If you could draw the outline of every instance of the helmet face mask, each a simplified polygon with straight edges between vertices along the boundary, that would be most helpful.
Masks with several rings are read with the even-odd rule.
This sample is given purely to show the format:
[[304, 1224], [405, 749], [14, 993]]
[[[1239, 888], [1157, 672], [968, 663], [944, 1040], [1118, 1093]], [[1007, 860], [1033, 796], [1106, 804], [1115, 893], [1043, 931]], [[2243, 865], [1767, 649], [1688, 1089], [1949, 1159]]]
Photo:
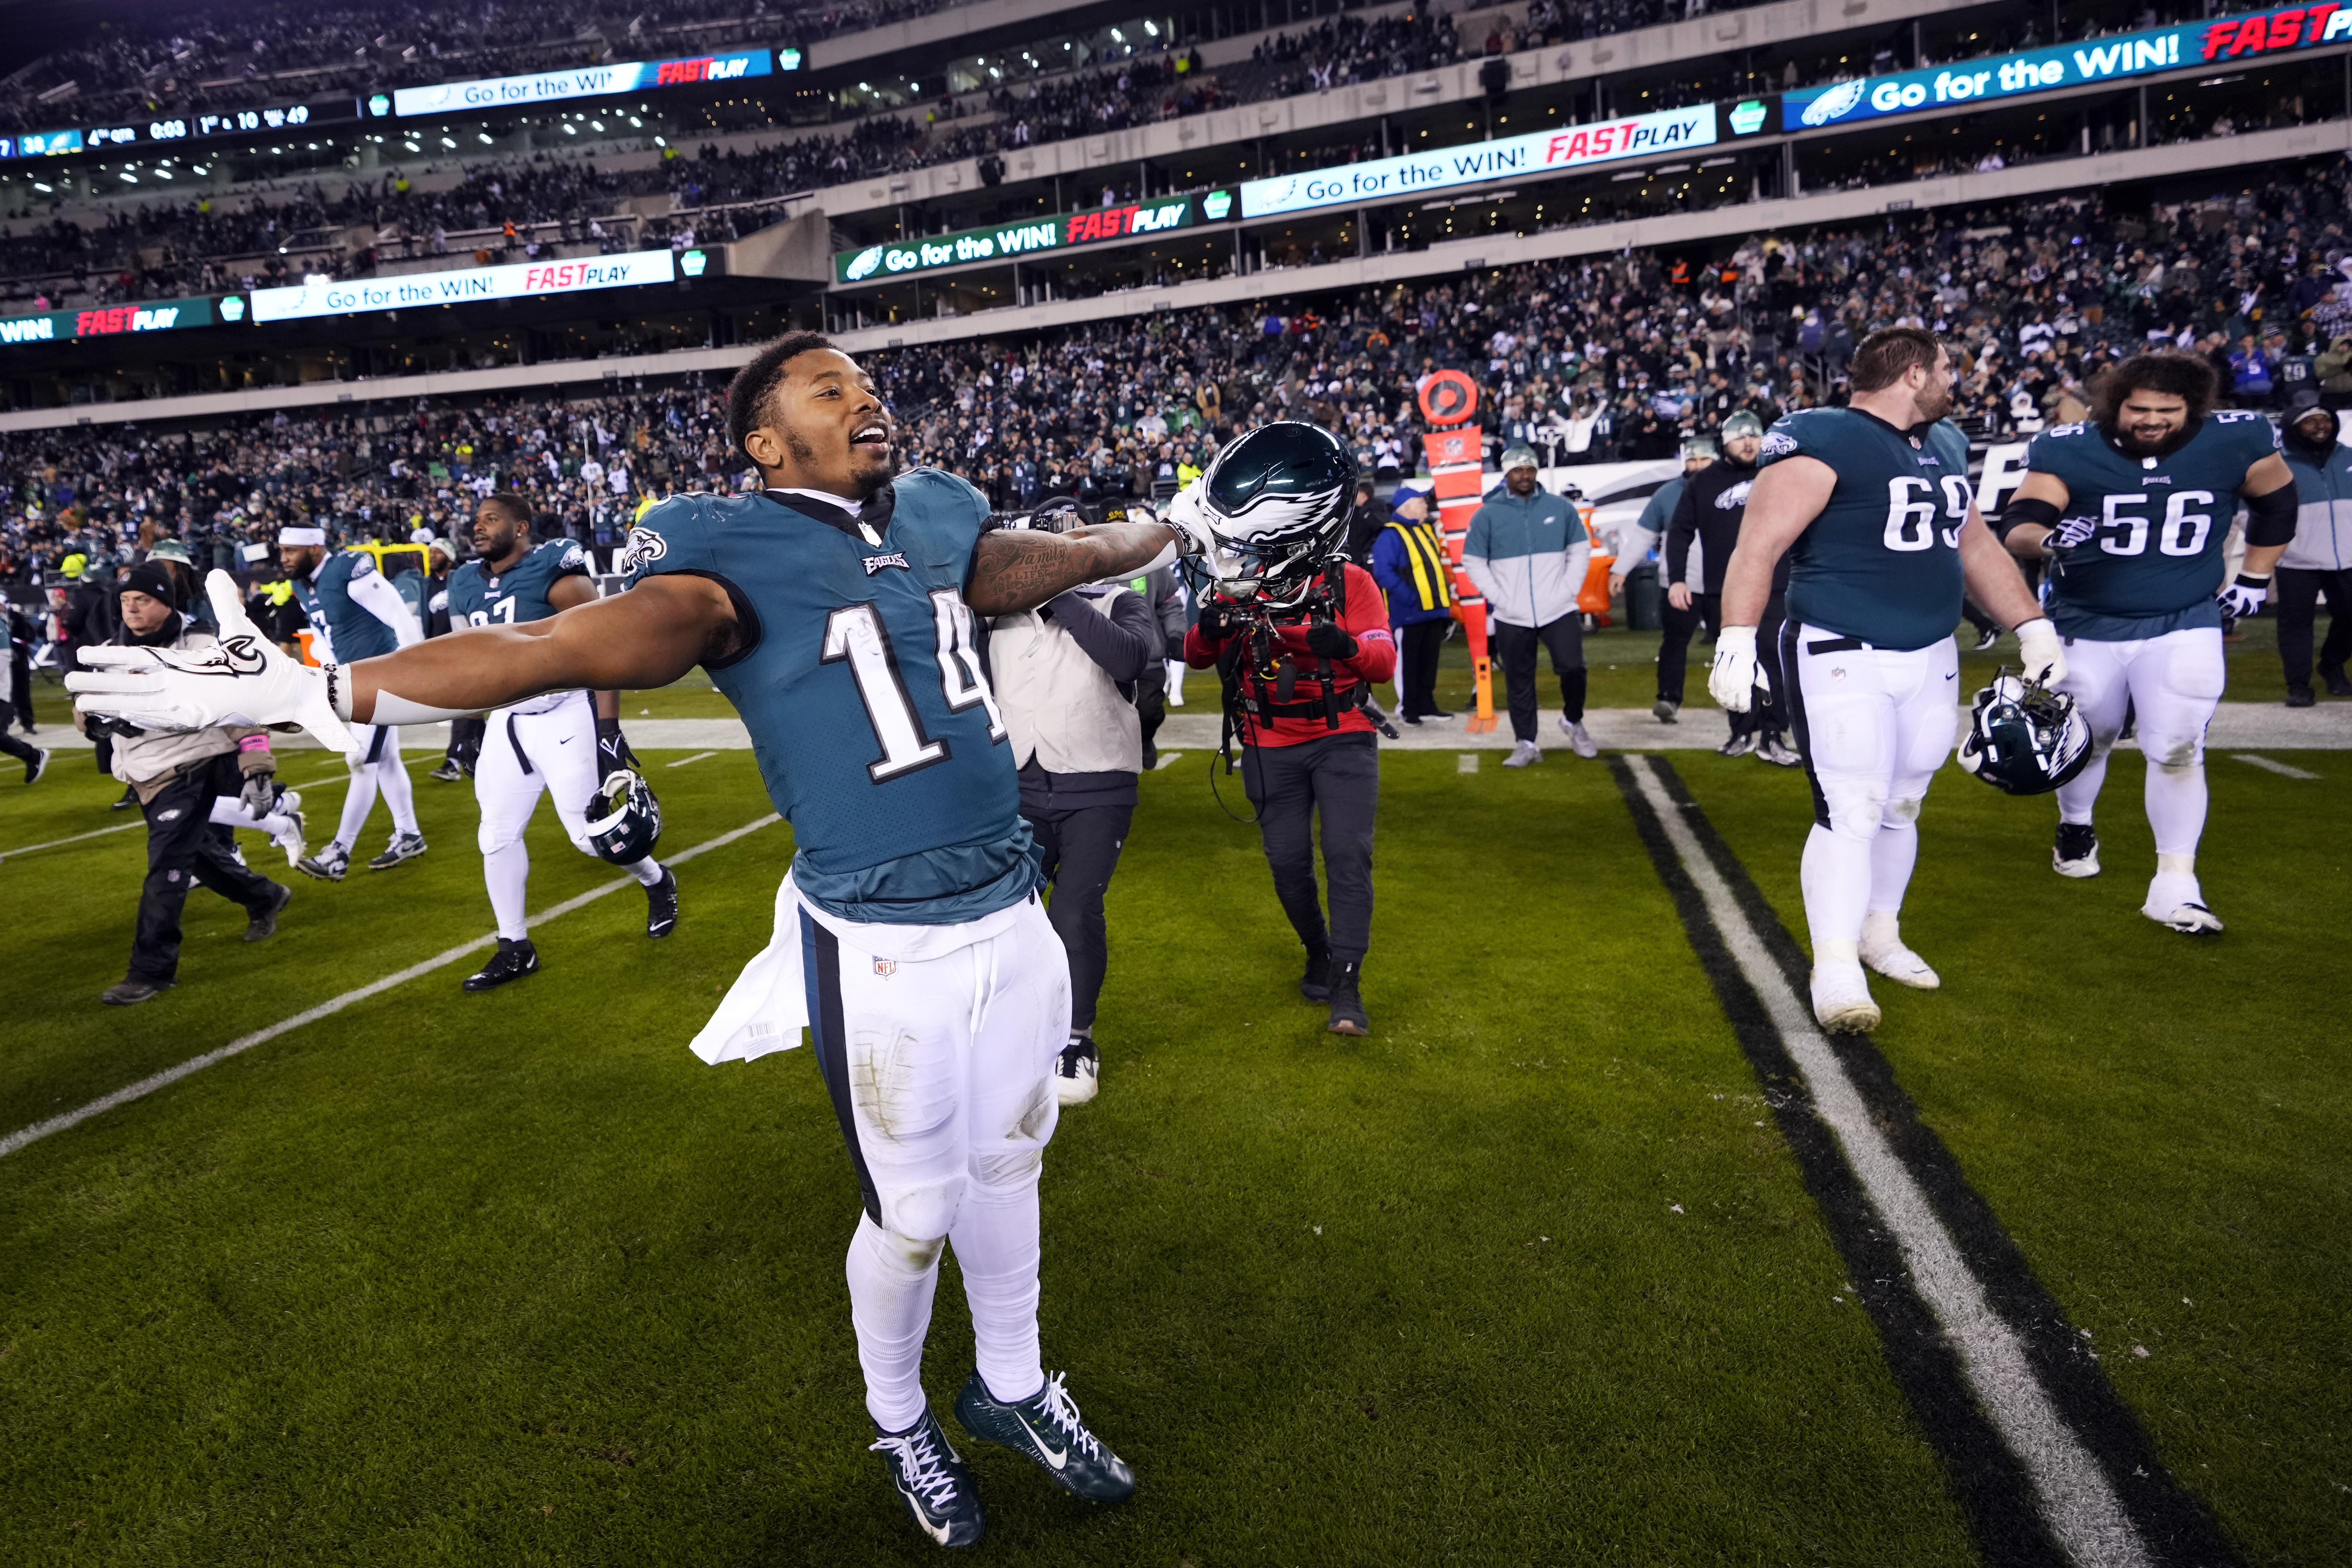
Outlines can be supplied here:
[[1355, 459], [1336, 437], [1318, 426], [1301, 422], [1278, 422], [1255, 428], [1222, 449], [1202, 477], [1201, 495], [1213, 534], [1223, 547], [1217, 565], [1217, 587], [1226, 597], [1283, 609], [1303, 603], [1319, 574], [1342, 544], [1357, 478]]
[[1963, 770], [2008, 794], [2021, 795], [2047, 794], [2071, 781], [2087, 766], [2093, 749], [2089, 728], [2072, 697], [2004, 671], [1998, 673], [1993, 683], [1977, 693], [1957, 758]]

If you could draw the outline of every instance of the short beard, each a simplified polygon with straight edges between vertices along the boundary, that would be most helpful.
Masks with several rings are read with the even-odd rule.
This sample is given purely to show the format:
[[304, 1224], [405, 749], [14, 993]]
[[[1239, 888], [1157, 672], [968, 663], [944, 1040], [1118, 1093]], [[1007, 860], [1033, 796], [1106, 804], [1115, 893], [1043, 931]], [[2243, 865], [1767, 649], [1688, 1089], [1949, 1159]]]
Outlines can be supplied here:
[[2152, 446], [2141, 443], [2118, 423], [2101, 426], [2116, 450], [2126, 456], [2137, 458], [2168, 457], [2182, 448], [2195, 437], [2201, 426], [2201, 419], [2191, 418], [2162, 441]]
[[1942, 420], [1949, 415], [1955, 405], [1955, 397], [1949, 388], [1943, 388], [1933, 394], [1933, 402], [1926, 395], [1916, 400], [1923, 423], [1932, 424]]

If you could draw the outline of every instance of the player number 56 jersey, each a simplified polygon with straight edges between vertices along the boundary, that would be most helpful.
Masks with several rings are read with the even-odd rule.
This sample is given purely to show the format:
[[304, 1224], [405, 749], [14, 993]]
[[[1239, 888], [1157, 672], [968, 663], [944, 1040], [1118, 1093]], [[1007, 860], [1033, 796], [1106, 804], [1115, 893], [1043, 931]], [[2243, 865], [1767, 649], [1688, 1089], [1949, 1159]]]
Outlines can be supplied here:
[[1961, 614], [1963, 582], [1958, 545], [1972, 500], [1966, 436], [1947, 420], [1904, 432], [1859, 409], [1824, 408], [1794, 412], [1775, 422], [1765, 437], [1759, 461], [1765, 465], [1800, 456], [1814, 458], [1834, 470], [1837, 480], [1828, 503], [1791, 547], [1787, 610], [1790, 619], [1859, 639], [1874, 647], [1912, 651], [1949, 637]]
[[2223, 579], [2228, 536], [2249, 468], [2278, 448], [2278, 437], [2266, 417], [2250, 410], [2223, 410], [2208, 416], [2189, 441], [2162, 458], [2136, 458], [2119, 451], [2098, 426], [2083, 423], [2056, 426], [2035, 437], [2025, 458], [2028, 470], [2059, 479], [2068, 489], [2064, 517], [2094, 525], [2090, 537], [2057, 558], [2052, 569], [2049, 609], [2061, 634], [2105, 641], [2138, 639], [2222, 623], [2214, 596]]

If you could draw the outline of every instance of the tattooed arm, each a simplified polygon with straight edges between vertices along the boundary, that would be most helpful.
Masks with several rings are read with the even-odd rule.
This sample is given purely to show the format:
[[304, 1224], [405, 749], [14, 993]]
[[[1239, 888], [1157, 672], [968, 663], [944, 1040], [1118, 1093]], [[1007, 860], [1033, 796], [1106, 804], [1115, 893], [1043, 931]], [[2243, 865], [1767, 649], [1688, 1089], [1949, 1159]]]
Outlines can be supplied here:
[[1160, 523], [1112, 523], [1077, 528], [1062, 534], [1001, 529], [983, 533], [976, 544], [963, 598], [973, 611], [985, 615], [1009, 614], [1043, 605], [1063, 592], [1088, 583], [1135, 573], [1165, 552], [1172, 540], [1182, 541], [1176, 529]]

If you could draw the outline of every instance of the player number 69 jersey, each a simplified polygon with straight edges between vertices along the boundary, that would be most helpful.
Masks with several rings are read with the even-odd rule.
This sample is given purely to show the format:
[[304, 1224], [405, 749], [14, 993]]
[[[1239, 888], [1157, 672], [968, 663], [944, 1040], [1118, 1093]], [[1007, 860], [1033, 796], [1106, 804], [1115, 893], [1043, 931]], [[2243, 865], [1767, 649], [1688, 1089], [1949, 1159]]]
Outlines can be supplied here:
[[1767, 433], [1759, 459], [1762, 466], [1803, 455], [1825, 463], [1838, 477], [1828, 503], [1791, 547], [1787, 610], [1789, 619], [1858, 639], [1871, 647], [1906, 651], [1927, 647], [1949, 637], [1961, 614], [1963, 580], [1958, 543], [1972, 501], [1966, 436], [1947, 420], [1905, 432], [1858, 408], [1801, 410], [1781, 417]]

